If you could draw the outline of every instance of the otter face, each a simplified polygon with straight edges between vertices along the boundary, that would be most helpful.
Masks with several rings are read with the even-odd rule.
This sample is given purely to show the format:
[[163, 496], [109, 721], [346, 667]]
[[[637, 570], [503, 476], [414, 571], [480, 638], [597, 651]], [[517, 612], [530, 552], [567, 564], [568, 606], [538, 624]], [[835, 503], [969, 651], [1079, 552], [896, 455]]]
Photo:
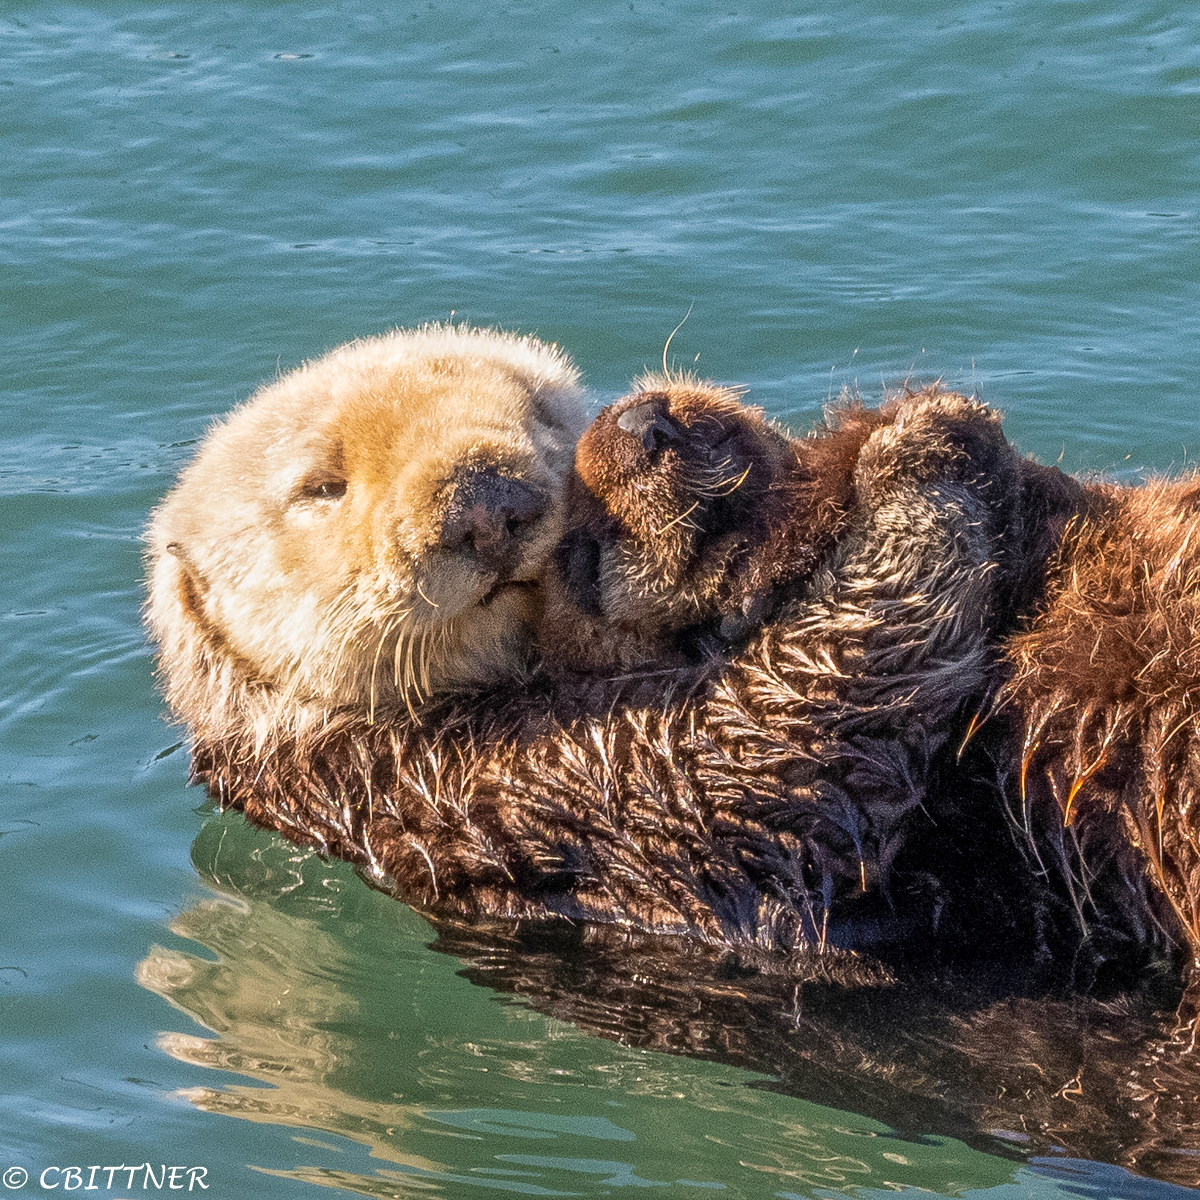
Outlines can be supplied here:
[[211, 433], [150, 525], [150, 626], [161, 647], [169, 701], [194, 727], [214, 731], [248, 721], [283, 724], [342, 708], [372, 715], [380, 705], [417, 702], [430, 694], [494, 680], [521, 669], [536, 605], [535, 583], [562, 531], [562, 491], [583, 419], [576, 371], [559, 351], [533, 340], [465, 328], [432, 327], [351, 343], [267, 386]]
[[755, 555], [765, 541], [781, 491], [792, 480], [798, 463], [792, 443], [757, 410], [741, 404], [735, 391], [696, 381], [651, 377], [641, 389], [602, 412], [578, 443], [574, 472], [567, 489], [568, 524], [546, 586], [547, 608], [539, 636], [548, 663], [583, 669], [636, 666], [666, 654], [672, 633], [735, 614], [761, 584]]

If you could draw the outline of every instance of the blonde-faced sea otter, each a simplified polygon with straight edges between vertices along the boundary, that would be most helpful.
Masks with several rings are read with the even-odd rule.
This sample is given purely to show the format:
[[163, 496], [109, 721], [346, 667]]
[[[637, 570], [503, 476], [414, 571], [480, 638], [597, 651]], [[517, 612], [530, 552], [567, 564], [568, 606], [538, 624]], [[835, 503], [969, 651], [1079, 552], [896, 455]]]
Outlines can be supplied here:
[[323, 727], [335, 713], [363, 717], [519, 674], [527, 664], [530, 625], [537, 613], [536, 582], [561, 533], [563, 487], [584, 422], [578, 374], [563, 352], [538, 340], [460, 326], [430, 326], [352, 342], [264, 387], [211, 432], [149, 525], [149, 626], [159, 646], [167, 699], [199, 739], [239, 740], [255, 747]]

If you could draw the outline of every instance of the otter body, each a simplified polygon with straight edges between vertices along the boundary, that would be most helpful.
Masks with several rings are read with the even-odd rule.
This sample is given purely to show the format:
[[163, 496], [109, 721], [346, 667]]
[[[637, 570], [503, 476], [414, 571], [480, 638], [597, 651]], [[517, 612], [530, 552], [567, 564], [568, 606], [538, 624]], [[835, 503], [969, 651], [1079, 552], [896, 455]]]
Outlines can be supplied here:
[[[1016, 946], [1083, 983], [1200, 945], [1200, 866], [1192, 810], [1198, 641], [1195, 482], [1128, 490], [1076, 483], [1013, 452], [990, 409], [936, 388], [897, 397], [877, 410], [843, 407], [809, 438], [790, 438], [728, 390], [681, 378], [653, 378], [599, 416], [571, 456], [581, 425], [576, 373], [554, 348], [489, 332], [433, 328], [352, 344], [264, 389], [213, 434], [152, 521], [150, 624], [160, 643], [168, 698], [195, 735], [194, 774], [257, 822], [360, 864], [371, 879], [426, 910], [458, 916], [595, 920], [757, 951], [911, 946], [937, 934], [1004, 954]], [[999, 688], [998, 715], [969, 737]], [[543, 668], [527, 668], [535, 631]]]
[[[277, 737], [264, 749], [244, 735], [196, 738], [196, 776], [257, 822], [360, 864], [371, 879], [427, 910], [464, 916], [547, 917], [612, 922], [758, 952], [907, 943], [950, 926], [947, 890], [927, 871], [905, 868], [906, 848], [936, 826], [950, 797], [930, 792], [993, 682], [999, 637], [1033, 600], [1055, 515], [1073, 504], [1076, 487], [1055, 471], [1027, 463], [1006, 445], [995, 414], [961, 396], [932, 390], [903, 397], [877, 411], [847, 409], [810, 439], [788, 439], [722, 388], [656, 379], [600, 417], [579, 447], [566, 531], [544, 580], [546, 608], [540, 631], [548, 658], [542, 675], [494, 693], [368, 718], [347, 710], [311, 732]], [[978, 820], [997, 803], [954, 794], [955, 817]]]

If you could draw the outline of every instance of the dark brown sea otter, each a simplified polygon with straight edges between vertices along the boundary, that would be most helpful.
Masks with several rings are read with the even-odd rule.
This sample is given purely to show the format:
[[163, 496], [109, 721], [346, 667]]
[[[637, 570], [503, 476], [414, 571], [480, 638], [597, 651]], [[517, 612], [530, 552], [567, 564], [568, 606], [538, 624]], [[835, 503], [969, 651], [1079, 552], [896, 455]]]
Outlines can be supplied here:
[[[724, 388], [662, 378], [604, 413], [581, 444], [569, 493], [588, 499], [569, 519], [542, 627], [552, 667], [542, 678], [422, 712], [333, 713], [322, 729], [261, 744], [237, 737], [197, 738], [195, 775], [258, 823], [361, 864], [370, 877], [426, 910], [475, 917], [566, 917], [694, 936], [749, 952], [903, 939], [947, 922], [955, 901], [933, 873], [913, 868], [893, 884], [897, 856], [933, 824], [931, 785], [993, 680], [997, 638], [1036, 592], [1057, 519], [1075, 503], [1075, 484], [1021, 459], [1004, 441], [996, 414], [962, 396], [933, 389], [900, 397], [876, 412], [848, 407], [810, 438], [789, 441]], [[656, 562], [672, 586], [657, 584]], [[957, 816], [972, 808], [960, 794]]]
[[856, 406], [838, 409], [829, 425], [801, 443], [787, 436], [758, 410], [741, 403], [736, 392], [687, 379], [648, 377], [639, 390], [602, 412], [581, 440], [566, 491], [567, 528], [545, 580], [546, 614], [538, 631], [544, 659], [551, 672], [573, 669], [602, 673], [654, 664], [666, 666], [700, 650], [693, 641], [704, 634], [734, 640], [757, 628], [789, 594], [797, 596], [831, 548], [853, 502], [853, 474], [858, 454], [872, 431], [893, 421], [894, 411]]

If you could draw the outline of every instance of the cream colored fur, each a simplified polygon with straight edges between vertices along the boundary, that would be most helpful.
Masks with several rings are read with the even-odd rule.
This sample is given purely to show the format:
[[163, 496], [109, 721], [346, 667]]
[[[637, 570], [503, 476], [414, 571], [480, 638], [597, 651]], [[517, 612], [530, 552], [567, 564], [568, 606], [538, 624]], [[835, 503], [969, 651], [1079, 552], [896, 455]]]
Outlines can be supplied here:
[[213, 429], [153, 518], [147, 532], [150, 592], [146, 618], [159, 648], [167, 700], [194, 732], [216, 737], [249, 733], [259, 745], [276, 736], [302, 732], [339, 711], [373, 715], [380, 706], [415, 703], [433, 693], [488, 682], [520, 670], [525, 656], [531, 589], [509, 586], [468, 551], [440, 544], [440, 525], [457, 470], [491, 468], [548, 496], [549, 511], [522, 536], [509, 580], [535, 580], [560, 535], [562, 488], [584, 420], [577, 370], [560, 350], [533, 339], [457, 326], [429, 326], [351, 342], [267, 385]]

